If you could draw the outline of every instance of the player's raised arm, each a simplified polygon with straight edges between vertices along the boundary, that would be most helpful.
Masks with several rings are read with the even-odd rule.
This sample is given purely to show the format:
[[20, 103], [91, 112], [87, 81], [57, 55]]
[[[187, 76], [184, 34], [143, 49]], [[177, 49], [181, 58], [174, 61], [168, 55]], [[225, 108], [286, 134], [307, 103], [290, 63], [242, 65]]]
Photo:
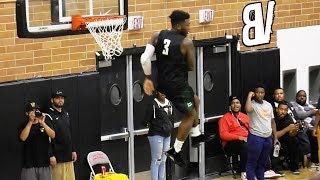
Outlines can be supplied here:
[[155, 33], [149, 40], [145, 50], [143, 54], [141, 56], [140, 60], [146, 79], [145, 77], [144, 86], [144, 90], [147, 95], [152, 95], [152, 93], [154, 90], [154, 86], [152, 80], [152, 74], [151, 57], [153, 56], [155, 49], [155, 47], [159, 33]]

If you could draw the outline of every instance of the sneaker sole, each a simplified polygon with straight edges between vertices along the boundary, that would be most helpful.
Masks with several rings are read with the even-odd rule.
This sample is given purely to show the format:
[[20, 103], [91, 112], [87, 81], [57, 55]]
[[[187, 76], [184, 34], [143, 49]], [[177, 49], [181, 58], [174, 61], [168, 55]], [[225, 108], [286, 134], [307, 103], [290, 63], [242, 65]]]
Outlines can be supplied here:
[[268, 179], [276, 179], [280, 177], [284, 177], [280, 175], [280, 174], [278, 175], [266, 176], [263, 178]]
[[186, 164], [185, 163], [181, 163], [175, 160], [173, 156], [172, 156], [166, 152], [165, 151], [165, 155], [171, 159], [174, 163], [181, 167], [186, 167]]

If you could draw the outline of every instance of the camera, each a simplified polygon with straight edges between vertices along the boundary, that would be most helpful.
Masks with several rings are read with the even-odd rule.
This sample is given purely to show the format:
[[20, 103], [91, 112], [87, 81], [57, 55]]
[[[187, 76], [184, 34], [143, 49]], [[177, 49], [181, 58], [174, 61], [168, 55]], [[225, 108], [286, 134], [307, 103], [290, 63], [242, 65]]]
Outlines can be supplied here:
[[305, 126], [304, 121], [297, 121], [296, 124], [299, 125], [299, 130], [303, 130], [304, 126]]
[[41, 111], [37, 110], [35, 112], [35, 116], [38, 118], [42, 118], [42, 116], [43, 116]]

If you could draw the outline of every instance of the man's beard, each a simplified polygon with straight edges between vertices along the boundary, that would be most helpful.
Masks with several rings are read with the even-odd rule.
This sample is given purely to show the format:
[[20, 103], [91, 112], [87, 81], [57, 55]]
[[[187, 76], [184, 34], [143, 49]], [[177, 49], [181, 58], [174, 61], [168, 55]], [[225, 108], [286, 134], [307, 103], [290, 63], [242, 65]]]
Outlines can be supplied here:
[[62, 105], [64, 104], [60, 105], [56, 103], [53, 103], [54, 106], [58, 108], [62, 108], [64, 106]]
[[302, 106], [304, 106], [306, 103], [306, 101], [298, 101], [297, 103]]

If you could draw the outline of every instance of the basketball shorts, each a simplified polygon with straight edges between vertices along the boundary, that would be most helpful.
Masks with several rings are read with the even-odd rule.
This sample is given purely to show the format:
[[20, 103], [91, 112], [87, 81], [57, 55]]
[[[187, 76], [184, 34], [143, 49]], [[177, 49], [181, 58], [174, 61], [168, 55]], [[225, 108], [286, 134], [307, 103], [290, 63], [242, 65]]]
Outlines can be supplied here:
[[178, 110], [182, 113], [185, 114], [185, 113], [193, 111], [195, 107], [194, 96], [194, 92], [192, 88], [188, 85], [187, 86], [178, 90], [172, 90], [165, 92], [163, 92], [169, 100], [173, 103], [177, 110]]

